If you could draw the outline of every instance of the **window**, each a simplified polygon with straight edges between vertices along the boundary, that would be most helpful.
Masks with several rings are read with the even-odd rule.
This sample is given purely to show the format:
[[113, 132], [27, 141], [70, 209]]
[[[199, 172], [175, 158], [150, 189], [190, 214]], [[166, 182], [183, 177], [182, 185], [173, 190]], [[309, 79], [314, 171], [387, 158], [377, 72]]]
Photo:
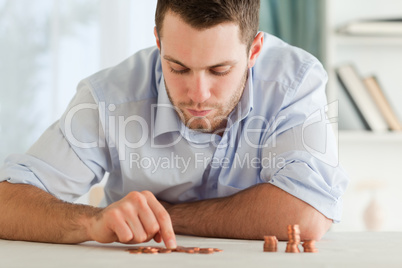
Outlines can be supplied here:
[[59, 118], [73, 96], [79, 81], [97, 71], [118, 63], [138, 50], [155, 44], [153, 33], [156, 0], [40, 0], [0, 0], [0, 147], [0, 164], [10, 153], [24, 153], [49, 125]]

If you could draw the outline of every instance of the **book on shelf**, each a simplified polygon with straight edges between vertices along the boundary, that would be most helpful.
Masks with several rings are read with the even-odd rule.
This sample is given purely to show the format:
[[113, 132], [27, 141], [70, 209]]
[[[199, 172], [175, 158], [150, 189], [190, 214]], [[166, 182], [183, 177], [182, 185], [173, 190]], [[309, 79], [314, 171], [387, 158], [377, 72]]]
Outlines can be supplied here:
[[338, 32], [343, 34], [360, 35], [369, 35], [398, 36], [402, 36], [402, 17], [397, 18], [379, 19], [372, 19], [358, 20], [350, 21], [338, 28]]
[[342, 130], [355, 131], [366, 131], [370, 130], [370, 129], [358, 108], [356, 106], [344, 88], [343, 86], [337, 93], [337, 97], [339, 102], [338, 117], [338, 128]]
[[394, 110], [390, 104], [376, 77], [372, 75], [367, 77], [363, 80], [366, 87], [383, 116], [388, 124], [390, 129], [394, 131], [402, 131], [402, 125], [397, 116]]
[[345, 64], [337, 67], [336, 71], [338, 78], [354, 106], [356, 107], [360, 114], [364, 124], [372, 131], [388, 131], [388, 125], [376, 104], [367, 89], [363, 81], [356, 68], [351, 64]]

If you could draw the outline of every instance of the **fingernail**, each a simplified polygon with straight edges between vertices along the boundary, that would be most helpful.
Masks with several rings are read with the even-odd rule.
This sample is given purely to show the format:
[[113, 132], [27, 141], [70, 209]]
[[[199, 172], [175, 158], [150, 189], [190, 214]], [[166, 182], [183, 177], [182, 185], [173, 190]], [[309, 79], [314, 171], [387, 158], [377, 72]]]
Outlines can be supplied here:
[[175, 240], [168, 240], [166, 245], [168, 249], [175, 249], [177, 247], [176, 242]]

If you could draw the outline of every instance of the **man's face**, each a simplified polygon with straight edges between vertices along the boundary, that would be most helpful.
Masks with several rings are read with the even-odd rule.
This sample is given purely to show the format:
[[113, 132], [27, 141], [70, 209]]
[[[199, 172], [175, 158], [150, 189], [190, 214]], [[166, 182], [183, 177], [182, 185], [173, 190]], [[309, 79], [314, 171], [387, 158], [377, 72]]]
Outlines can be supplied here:
[[238, 103], [242, 95], [247, 77], [247, 69], [250, 67], [246, 50], [246, 45], [240, 42], [238, 26], [232, 23], [224, 23], [209, 29], [197, 30], [188, 25], [178, 16], [168, 11], [165, 17], [161, 37], [161, 52], [162, 66], [167, 92], [170, 100], [175, 107], [181, 119], [186, 126], [200, 131], [222, 133], [226, 125], [226, 120], [228, 116]]

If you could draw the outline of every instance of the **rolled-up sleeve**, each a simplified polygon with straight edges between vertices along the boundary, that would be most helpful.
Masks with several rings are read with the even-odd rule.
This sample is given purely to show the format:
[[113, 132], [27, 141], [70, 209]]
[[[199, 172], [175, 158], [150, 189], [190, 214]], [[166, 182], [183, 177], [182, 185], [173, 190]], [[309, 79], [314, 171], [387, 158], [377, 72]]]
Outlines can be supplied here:
[[73, 201], [88, 191], [92, 185], [100, 181], [110, 166], [110, 157], [104, 141], [105, 137], [99, 114], [99, 105], [95, 102], [88, 85], [82, 82], [79, 86], [76, 94], [63, 116], [46, 130], [34, 145], [24, 154], [15, 154], [8, 157], [0, 170], [0, 181], [7, 181], [11, 183], [21, 183], [33, 185], [48, 192], [65, 201]]
[[335, 222], [340, 222], [342, 211], [342, 196], [346, 189], [349, 181], [348, 177], [338, 162], [338, 148], [333, 130], [334, 122], [327, 117], [327, 105], [325, 93], [326, 74], [321, 65], [317, 64], [311, 68], [297, 87], [290, 89], [277, 117], [277, 127], [265, 137], [264, 143], [265, 147], [261, 151], [261, 157], [273, 159], [275, 165], [261, 170], [261, 179], [278, 187], [309, 204]]

